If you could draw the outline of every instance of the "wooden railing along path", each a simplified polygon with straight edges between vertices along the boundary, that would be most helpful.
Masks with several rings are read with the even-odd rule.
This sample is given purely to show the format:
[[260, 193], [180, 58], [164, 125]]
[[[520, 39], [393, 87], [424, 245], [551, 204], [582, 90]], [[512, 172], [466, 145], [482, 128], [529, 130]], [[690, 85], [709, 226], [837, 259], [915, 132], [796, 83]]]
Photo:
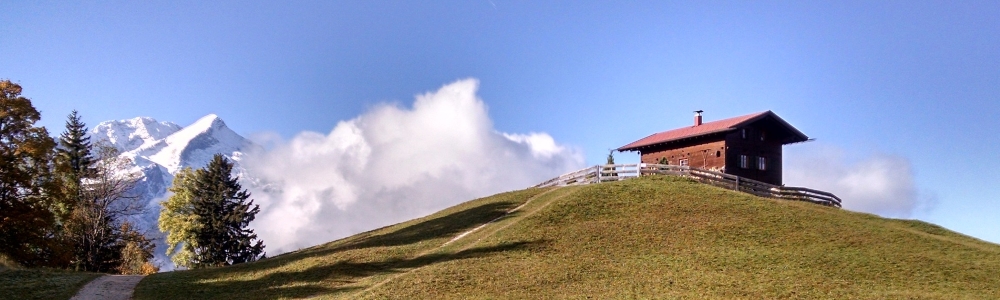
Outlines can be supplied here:
[[780, 199], [805, 201], [830, 206], [841, 207], [841, 199], [833, 194], [828, 192], [799, 187], [790, 187], [774, 185], [729, 174], [684, 166], [640, 163], [634, 164], [597, 165], [559, 176], [536, 185], [536, 187], [579, 185], [622, 180], [655, 174], [682, 176], [704, 183], [748, 193], [759, 196]]

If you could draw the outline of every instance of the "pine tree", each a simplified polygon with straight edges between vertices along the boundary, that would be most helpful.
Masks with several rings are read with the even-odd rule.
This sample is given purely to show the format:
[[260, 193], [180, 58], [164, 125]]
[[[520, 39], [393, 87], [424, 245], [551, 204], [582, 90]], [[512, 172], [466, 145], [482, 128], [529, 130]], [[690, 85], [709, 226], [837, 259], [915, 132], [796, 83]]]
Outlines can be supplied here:
[[614, 166], [615, 163], [613, 155], [614, 150], [610, 150], [608, 155], [607, 158], [606, 166], [601, 170], [605, 171], [603, 175], [615, 177], [618, 176], [618, 172], [613, 172], [617, 169]]
[[67, 163], [70, 172], [80, 179], [85, 178], [92, 172], [93, 159], [90, 152], [91, 147], [90, 138], [87, 134], [86, 124], [81, 121], [78, 111], [74, 110], [67, 118], [65, 126], [65, 130], [60, 136], [57, 152]]
[[52, 242], [50, 238], [54, 229], [55, 220], [52, 210], [52, 192], [54, 188], [51, 173], [51, 164], [55, 143], [44, 127], [35, 127], [34, 123], [40, 120], [40, 114], [33, 106], [30, 99], [20, 96], [22, 90], [19, 85], [8, 80], [0, 80], [0, 251], [24, 266], [47, 265], [51, 266], [59, 264], [53, 258]]
[[[161, 230], [168, 230], [169, 255], [173, 251], [180, 259], [175, 256], [174, 261], [183, 266], [198, 268], [229, 265], [255, 261], [264, 257], [264, 244], [248, 226], [254, 220], [260, 206], [253, 204], [253, 200], [249, 200], [250, 195], [238, 182], [238, 178], [231, 176], [233, 164], [217, 153], [205, 168], [183, 174], [179, 182], [182, 186], [171, 189], [176, 193], [167, 202], [164, 213], [159, 220]], [[178, 246], [182, 247], [180, 251], [174, 252]]]
[[61, 180], [61, 196], [56, 206], [57, 220], [64, 223], [75, 207], [80, 204], [83, 185], [83, 181], [94, 176], [94, 163], [91, 151], [90, 137], [86, 135], [87, 129], [77, 111], [73, 110], [67, 118], [64, 131], [60, 136], [57, 148], [56, 171]]

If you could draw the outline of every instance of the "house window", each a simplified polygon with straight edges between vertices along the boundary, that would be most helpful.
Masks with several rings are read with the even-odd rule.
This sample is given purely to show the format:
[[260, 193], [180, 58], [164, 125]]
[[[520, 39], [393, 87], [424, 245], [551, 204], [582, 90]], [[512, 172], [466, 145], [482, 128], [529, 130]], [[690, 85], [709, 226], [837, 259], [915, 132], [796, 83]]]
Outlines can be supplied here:
[[759, 135], [760, 137], [760, 141], [764, 141], [765, 139], [765, 132], [763, 131], [761, 131]]
[[679, 161], [679, 165], [682, 166], [688, 166], [688, 159], [680, 159]]
[[764, 171], [762, 170], [766, 170], [766, 159], [763, 157], [758, 157], [758, 169]]
[[747, 138], [746, 129], [743, 129], [741, 130], [742, 134], [742, 138], [745, 139]]
[[744, 169], [745, 169], [749, 168], [748, 159], [747, 155], [740, 155], [740, 167]]

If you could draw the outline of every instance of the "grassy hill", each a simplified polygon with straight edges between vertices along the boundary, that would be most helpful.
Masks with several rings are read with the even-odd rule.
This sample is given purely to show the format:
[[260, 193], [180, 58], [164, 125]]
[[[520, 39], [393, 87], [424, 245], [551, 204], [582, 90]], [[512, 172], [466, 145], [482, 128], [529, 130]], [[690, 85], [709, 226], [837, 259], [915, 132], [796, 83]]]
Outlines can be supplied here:
[[84, 284], [101, 275], [95, 273], [75, 272], [46, 269], [25, 269], [4, 255], [0, 254], [0, 299], [70, 299]]
[[[806, 203], [763, 199], [674, 177], [654, 176], [626, 181], [586, 186], [515, 191], [467, 202], [432, 215], [257, 262], [224, 268], [163, 273], [147, 277], [136, 289], [135, 299], [246, 298], [477, 298], [834, 298], [918, 298], [961, 299], [1000, 298], [1000, 245], [980, 241], [925, 222], [889, 219]], [[453, 238], [477, 228], [458, 239]]]

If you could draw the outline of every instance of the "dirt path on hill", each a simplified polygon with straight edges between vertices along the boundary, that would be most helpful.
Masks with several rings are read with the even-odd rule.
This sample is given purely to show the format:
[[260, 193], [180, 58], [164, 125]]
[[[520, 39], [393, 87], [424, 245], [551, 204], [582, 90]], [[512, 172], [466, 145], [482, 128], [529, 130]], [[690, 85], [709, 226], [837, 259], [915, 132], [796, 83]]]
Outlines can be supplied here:
[[[530, 198], [524, 203], [515, 208], [508, 211], [504, 214], [490, 221], [472, 229], [467, 231], [460, 234], [436, 248], [430, 251], [435, 251], [463, 238], [464, 237], [481, 229], [502, 219], [507, 217], [511, 214], [521, 209], [526, 206], [534, 200], [556, 190], [557, 189], [551, 189], [553, 190], [546, 191]], [[422, 255], [430, 252], [426, 252], [421, 254]]]
[[115, 300], [127, 300], [132, 298], [134, 289], [144, 276], [140, 275], [106, 275], [93, 280], [82, 288], [71, 300], [96, 300], [100, 299]]
[[[562, 187], [560, 187], [535, 195], [519, 206], [513, 209], [508, 211], [503, 215], [485, 223], [477, 227], [462, 233], [452, 239], [437, 247], [422, 252], [416, 255], [416, 257], [421, 257], [432, 253], [438, 251], [452, 243], [462, 239], [468, 235], [497, 222], [520, 210], [533, 201], [546, 195], [557, 191], [564, 192]], [[470, 249], [481, 241], [485, 237], [492, 235], [529, 216], [533, 215], [546, 207], [550, 204], [568, 195], [569, 194], [563, 194], [551, 198], [540, 206], [519, 217], [519, 219], [504, 225], [498, 228], [494, 228], [485, 235], [473, 242], [457, 250], [456, 253]], [[381, 286], [393, 280], [411, 273], [418, 270], [431, 266], [432, 265], [425, 265], [396, 274], [350, 296], [350, 298], [368, 298], [368, 293]]]

